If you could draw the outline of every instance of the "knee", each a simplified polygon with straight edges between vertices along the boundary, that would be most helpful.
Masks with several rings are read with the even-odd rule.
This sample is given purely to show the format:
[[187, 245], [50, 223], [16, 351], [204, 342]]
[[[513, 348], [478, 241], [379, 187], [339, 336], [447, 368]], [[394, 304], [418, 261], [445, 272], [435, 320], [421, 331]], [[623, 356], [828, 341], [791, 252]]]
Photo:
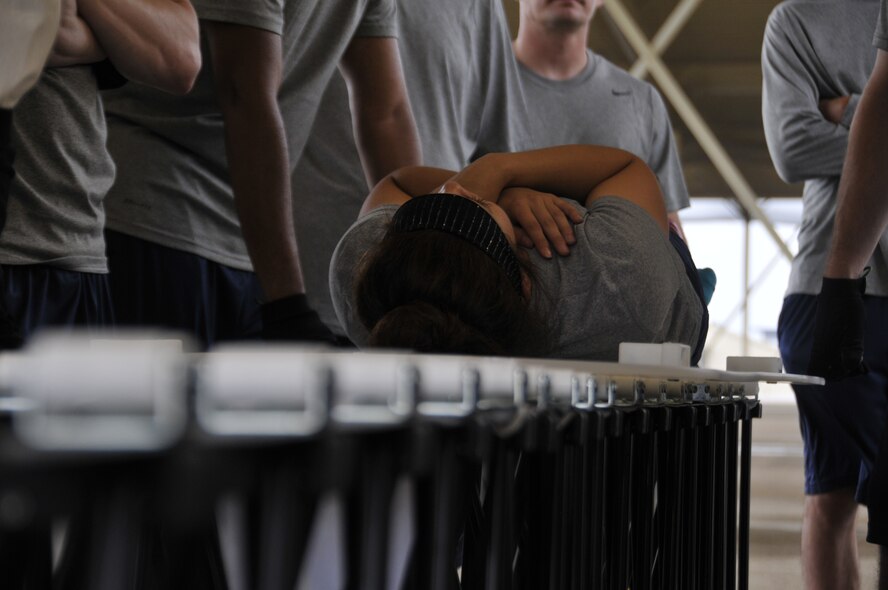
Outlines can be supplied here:
[[853, 528], [856, 518], [858, 505], [855, 499], [853, 490], [849, 489], [806, 496], [805, 513], [806, 519], [817, 521], [831, 528]]

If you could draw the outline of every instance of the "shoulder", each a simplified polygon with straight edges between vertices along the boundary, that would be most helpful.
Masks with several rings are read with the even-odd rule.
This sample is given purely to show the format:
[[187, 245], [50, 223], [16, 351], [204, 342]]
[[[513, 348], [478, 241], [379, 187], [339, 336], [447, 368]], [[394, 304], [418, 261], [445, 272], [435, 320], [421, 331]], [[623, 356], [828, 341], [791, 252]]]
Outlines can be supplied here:
[[199, 19], [253, 27], [269, 31], [278, 35], [283, 34], [284, 22], [284, 0], [192, 0], [192, 4]]
[[361, 248], [372, 246], [381, 240], [395, 211], [398, 209], [398, 205], [382, 205], [355, 221], [342, 237], [333, 257], [341, 257], [361, 252]]

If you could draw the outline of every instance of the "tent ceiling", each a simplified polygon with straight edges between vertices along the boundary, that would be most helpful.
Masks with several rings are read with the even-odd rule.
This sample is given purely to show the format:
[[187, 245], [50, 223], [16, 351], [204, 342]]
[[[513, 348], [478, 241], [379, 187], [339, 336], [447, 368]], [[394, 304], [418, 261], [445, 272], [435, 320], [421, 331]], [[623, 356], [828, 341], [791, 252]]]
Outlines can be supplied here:
[[[801, 194], [801, 184], [787, 185], [777, 177], [770, 160], [764, 138], [761, 116], [761, 80], [760, 57], [764, 28], [769, 13], [778, 2], [774, 0], [704, 0], [663, 55], [664, 62], [757, 194], [763, 197], [797, 196]], [[670, 105], [670, 112], [691, 196], [727, 197], [733, 194], [687, 128]], [[606, 10], [601, 9], [593, 19], [589, 43], [591, 48], [616, 64], [628, 69], [635, 62], [635, 55]], [[653, 37], [679, 0], [621, 0], [649, 39]], [[514, 35], [517, 26], [518, 3], [514, 0], [503, 0]]]

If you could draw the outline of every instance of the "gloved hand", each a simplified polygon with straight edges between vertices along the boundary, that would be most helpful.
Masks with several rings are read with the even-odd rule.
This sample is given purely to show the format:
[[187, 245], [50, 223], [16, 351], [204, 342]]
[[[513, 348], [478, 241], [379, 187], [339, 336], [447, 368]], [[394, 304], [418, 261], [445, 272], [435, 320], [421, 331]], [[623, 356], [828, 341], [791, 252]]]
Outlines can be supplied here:
[[0, 350], [16, 350], [22, 347], [24, 341], [16, 321], [14, 320], [5, 307], [0, 301]]
[[319, 342], [329, 344], [336, 344], [336, 340], [333, 334], [320, 319], [317, 313], [309, 307], [305, 294], [296, 294], [262, 304], [261, 311], [263, 324], [262, 333], [263, 339], [269, 341], [286, 341]]
[[817, 301], [817, 309], [815, 317], [814, 338], [807, 373], [832, 380], [836, 380], [867, 373], [868, 369], [863, 360], [863, 351], [865, 320], [865, 310], [863, 298], [866, 284], [864, 276], [857, 279], [838, 279], [824, 278], [821, 291]]

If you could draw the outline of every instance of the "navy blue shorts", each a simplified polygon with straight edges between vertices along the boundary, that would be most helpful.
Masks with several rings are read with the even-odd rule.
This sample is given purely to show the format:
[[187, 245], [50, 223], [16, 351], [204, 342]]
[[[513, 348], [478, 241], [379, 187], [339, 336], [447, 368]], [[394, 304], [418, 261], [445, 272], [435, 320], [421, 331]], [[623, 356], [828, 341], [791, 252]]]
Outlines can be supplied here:
[[90, 327], [101, 328], [113, 326], [114, 318], [107, 274], [87, 273], [61, 269], [46, 265], [0, 265], [0, 304], [21, 337], [26, 340], [36, 330], [42, 327]]
[[261, 338], [261, 312], [262, 291], [254, 273], [235, 269], [210, 261], [200, 256], [163, 246], [107, 229], [105, 233], [110, 270], [111, 290], [117, 324], [123, 326], [162, 327], [190, 333], [206, 348], [219, 341], [252, 340]]
[[876, 463], [873, 467], [869, 483], [868, 506], [868, 530], [867, 541], [879, 545], [888, 546], [888, 432], [883, 436]]
[[[867, 490], [872, 470], [888, 417], [888, 297], [865, 297], [867, 325], [864, 343], [865, 359], [870, 369], [869, 374], [819, 386], [794, 386], [799, 412], [805, 459], [805, 494], [815, 494], [829, 492], [845, 488], [854, 488], [857, 501], [867, 503]], [[778, 337], [782, 359], [787, 372], [805, 374], [809, 359], [816, 305], [816, 295], [793, 294], [785, 298], [778, 325]]]

